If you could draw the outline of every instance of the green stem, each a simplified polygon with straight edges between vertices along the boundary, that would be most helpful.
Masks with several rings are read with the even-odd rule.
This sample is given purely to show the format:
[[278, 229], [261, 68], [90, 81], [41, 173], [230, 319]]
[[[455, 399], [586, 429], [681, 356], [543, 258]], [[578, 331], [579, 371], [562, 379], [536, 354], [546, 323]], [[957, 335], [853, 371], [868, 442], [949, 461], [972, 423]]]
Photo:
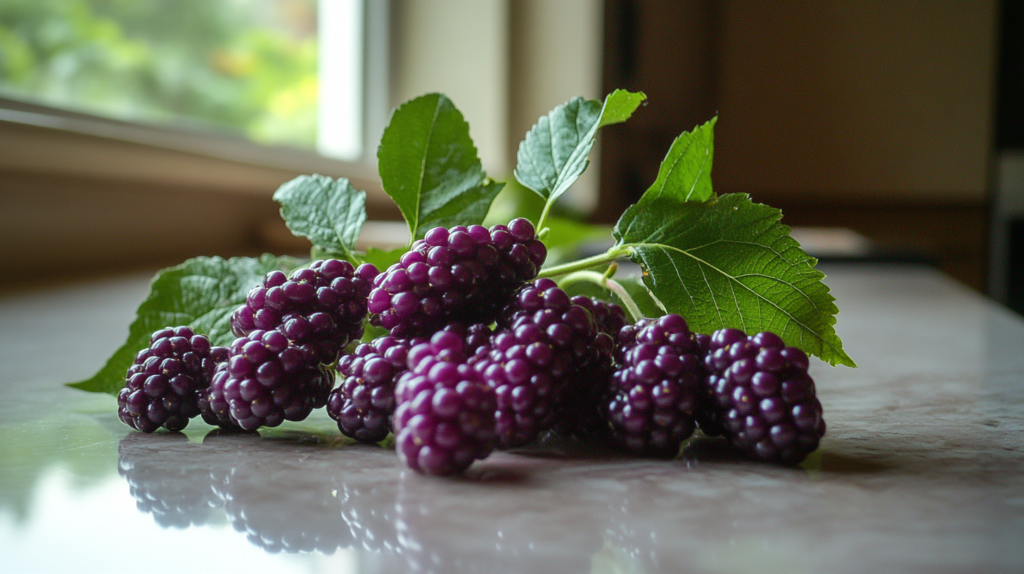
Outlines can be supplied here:
[[538, 230], [544, 230], [544, 224], [549, 213], [551, 207], [554, 202], [549, 198], [546, 203], [539, 219], [538, 220], [536, 228]]
[[538, 277], [552, 277], [584, 270], [588, 269], [592, 267], [612, 262], [622, 257], [627, 256], [630, 252], [629, 248], [618, 246], [614, 246], [605, 253], [572, 262], [543, 269], [539, 272]]
[[613, 292], [623, 303], [634, 322], [644, 316], [634, 300], [621, 284], [608, 277], [604, 274], [593, 271], [577, 271], [563, 277], [558, 284], [563, 285], [579, 281], [586, 281], [594, 283]]

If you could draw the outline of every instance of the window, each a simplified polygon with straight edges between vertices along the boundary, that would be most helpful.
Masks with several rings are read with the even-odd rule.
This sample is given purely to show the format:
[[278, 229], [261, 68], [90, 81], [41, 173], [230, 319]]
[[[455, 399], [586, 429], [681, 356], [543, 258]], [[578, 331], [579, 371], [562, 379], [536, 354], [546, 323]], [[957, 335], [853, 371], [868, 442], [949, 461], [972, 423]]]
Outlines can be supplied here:
[[[364, 0], [4, 0], [0, 5], [0, 97], [139, 124], [206, 134], [243, 138], [255, 143], [314, 151], [330, 157], [352, 161], [361, 160], [365, 147], [364, 70], [367, 21], [375, 15], [364, 13]], [[372, 1], [367, 11], [379, 12]]]

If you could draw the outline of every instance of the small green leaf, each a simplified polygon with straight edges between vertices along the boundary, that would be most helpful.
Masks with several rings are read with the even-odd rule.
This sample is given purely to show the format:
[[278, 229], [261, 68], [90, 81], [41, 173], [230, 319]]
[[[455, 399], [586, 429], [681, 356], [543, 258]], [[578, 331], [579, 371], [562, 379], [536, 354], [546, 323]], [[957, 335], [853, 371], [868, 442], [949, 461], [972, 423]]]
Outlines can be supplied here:
[[445, 95], [433, 93], [406, 102], [395, 111], [382, 137], [378, 153], [378, 164], [384, 190], [396, 203], [409, 226], [411, 239], [421, 238], [432, 226], [468, 225], [480, 223], [486, 215], [491, 203], [504, 184], [487, 180], [469, 133], [469, 126], [459, 111]]
[[593, 146], [598, 129], [604, 126], [626, 121], [646, 97], [642, 92], [633, 93], [623, 90], [616, 90], [607, 96], [604, 102], [577, 97], [555, 108], [534, 125], [518, 148], [517, 163], [514, 174], [518, 181], [545, 199], [549, 205], [565, 192], [585, 170], [589, 163], [588, 156]]
[[366, 193], [353, 188], [346, 178], [335, 179], [320, 175], [302, 175], [284, 184], [274, 194], [274, 200], [281, 204], [281, 215], [293, 234], [309, 238], [318, 252], [342, 257], [354, 263], [358, 263], [354, 251], [361, 227], [366, 219]]
[[822, 281], [824, 275], [815, 268], [816, 260], [806, 254], [789, 234], [789, 228], [781, 223], [781, 210], [752, 202], [746, 194], [727, 194], [704, 203], [683, 202], [670, 198], [646, 199], [626, 210], [613, 231], [619, 247], [629, 250], [631, 259], [643, 267], [643, 281], [670, 312], [681, 314], [695, 331], [709, 333], [722, 327], [739, 328], [748, 333], [771, 331], [781, 336], [788, 345], [795, 346], [832, 364], [856, 365], [844, 351], [834, 328], [838, 309], [828, 288]]
[[663, 198], [672, 198], [682, 201], [704, 202], [713, 195], [711, 176], [713, 153], [713, 130], [718, 116], [702, 125], [696, 126], [692, 132], [684, 132], [675, 139], [660, 167], [657, 179], [645, 193], [641, 201]]
[[404, 247], [389, 250], [385, 250], [374, 247], [370, 247], [362, 258], [365, 263], [369, 263], [375, 266], [378, 270], [383, 271], [393, 264], [398, 262], [400, 258], [408, 249]]
[[151, 334], [157, 330], [169, 326], [189, 325], [198, 333], [206, 334], [215, 345], [229, 345], [234, 339], [230, 327], [230, 314], [244, 301], [250, 289], [261, 281], [267, 273], [273, 270], [288, 271], [300, 263], [294, 258], [265, 254], [259, 258], [239, 258], [201, 257], [188, 260], [180, 265], [162, 270], [153, 279], [149, 295], [138, 308], [136, 318], [130, 326], [128, 339], [113, 355], [96, 375], [86, 380], [68, 385], [85, 391], [115, 394], [124, 386], [124, 377], [136, 354], [148, 345]]

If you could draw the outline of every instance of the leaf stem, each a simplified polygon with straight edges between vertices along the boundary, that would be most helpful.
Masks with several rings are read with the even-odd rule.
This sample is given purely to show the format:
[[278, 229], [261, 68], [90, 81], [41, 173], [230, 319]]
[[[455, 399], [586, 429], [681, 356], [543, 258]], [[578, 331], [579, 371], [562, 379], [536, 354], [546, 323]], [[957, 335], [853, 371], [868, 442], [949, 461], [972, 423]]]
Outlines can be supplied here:
[[563, 277], [559, 283], [561, 285], [581, 281], [588, 281], [596, 284], [613, 292], [623, 303], [634, 322], [644, 316], [634, 300], [621, 284], [604, 274], [594, 271], [577, 271]]
[[584, 270], [600, 265], [612, 262], [622, 257], [627, 256], [630, 252], [629, 248], [621, 246], [614, 246], [605, 253], [572, 262], [543, 269], [539, 272], [538, 277], [552, 277]]
[[535, 228], [539, 230], [544, 230], [544, 224], [549, 213], [550, 209], [554, 202], [554, 199], [548, 198]]

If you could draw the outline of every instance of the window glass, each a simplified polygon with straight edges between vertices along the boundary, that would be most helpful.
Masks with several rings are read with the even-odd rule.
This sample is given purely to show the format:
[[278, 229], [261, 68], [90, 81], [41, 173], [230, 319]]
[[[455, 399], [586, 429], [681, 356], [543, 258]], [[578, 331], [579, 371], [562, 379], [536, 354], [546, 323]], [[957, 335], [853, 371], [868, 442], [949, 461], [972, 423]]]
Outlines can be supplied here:
[[[329, 43], [333, 52], [330, 66], [318, 65], [318, 12], [327, 12], [351, 37], [353, 29], [361, 33], [361, 0], [60, 0], [3, 0], [0, 4], [0, 96], [124, 120], [235, 133], [256, 142], [310, 149], [322, 148], [330, 155], [353, 159], [359, 155], [359, 116], [351, 110], [361, 104], [361, 34], [354, 41]], [[333, 76], [329, 84], [336, 91], [339, 83], [353, 93], [343, 113], [323, 114], [319, 108], [325, 71]], [[355, 147], [336, 137], [324, 138], [325, 121], [334, 123], [334, 128], [350, 135]]]

